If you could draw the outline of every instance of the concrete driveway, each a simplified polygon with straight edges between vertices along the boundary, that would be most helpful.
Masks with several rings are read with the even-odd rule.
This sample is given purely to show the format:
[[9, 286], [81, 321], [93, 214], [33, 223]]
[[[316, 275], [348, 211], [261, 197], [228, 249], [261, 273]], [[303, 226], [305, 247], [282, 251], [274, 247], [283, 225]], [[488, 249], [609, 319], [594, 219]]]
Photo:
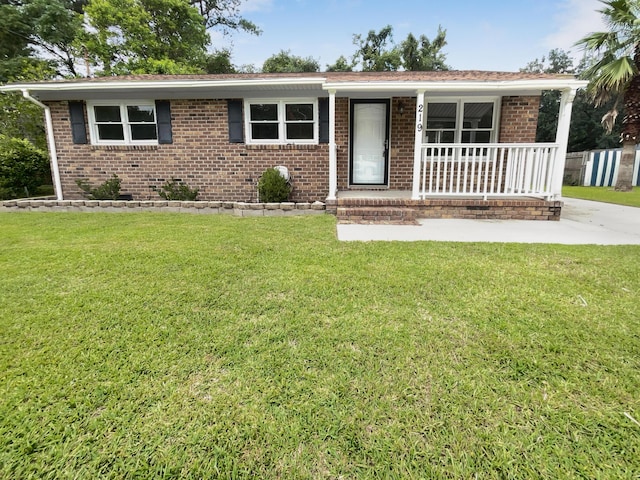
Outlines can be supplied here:
[[524, 243], [621, 245], [640, 245], [640, 208], [623, 206], [583, 200], [563, 198], [564, 205], [560, 221], [488, 220], [470, 220], [442, 219], [419, 220], [420, 225], [355, 225], [349, 224], [337, 226], [338, 239], [344, 241], [434, 241]]

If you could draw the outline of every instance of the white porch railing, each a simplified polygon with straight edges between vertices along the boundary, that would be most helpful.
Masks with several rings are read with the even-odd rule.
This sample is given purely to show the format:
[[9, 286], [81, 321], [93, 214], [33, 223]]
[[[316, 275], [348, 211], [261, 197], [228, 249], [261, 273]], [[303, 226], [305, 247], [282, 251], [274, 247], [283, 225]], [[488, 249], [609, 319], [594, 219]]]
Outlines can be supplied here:
[[482, 196], [483, 198], [505, 196], [533, 196], [550, 197], [552, 193], [552, 182], [558, 149], [558, 144], [537, 143], [527, 144], [422, 144], [421, 151], [420, 186], [419, 197], [423, 198], [430, 196]]

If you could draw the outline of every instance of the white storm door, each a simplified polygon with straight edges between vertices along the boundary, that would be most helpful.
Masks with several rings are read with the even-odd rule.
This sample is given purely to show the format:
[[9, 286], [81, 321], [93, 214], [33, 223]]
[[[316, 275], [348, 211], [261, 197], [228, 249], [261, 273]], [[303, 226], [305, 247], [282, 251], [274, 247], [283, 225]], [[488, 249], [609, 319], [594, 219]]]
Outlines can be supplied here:
[[380, 101], [376, 102], [352, 102], [352, 136], [351, 143], [352, 147], [351, 158], [351, 183], [357, 185], [386, 185], [387, 181], [388, 129], [388, 101]]

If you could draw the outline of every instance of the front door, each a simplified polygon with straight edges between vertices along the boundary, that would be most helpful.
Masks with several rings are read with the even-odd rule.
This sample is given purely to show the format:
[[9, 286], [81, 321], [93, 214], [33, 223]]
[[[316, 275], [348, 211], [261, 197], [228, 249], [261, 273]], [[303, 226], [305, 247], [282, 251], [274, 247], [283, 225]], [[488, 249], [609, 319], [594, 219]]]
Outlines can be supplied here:
[[351, 141], [350, 184], [355, 185], [361, 185], [380, 186], [387, 185], [388, 181], [389, 124], [389, 100], [353, 100], [351, 104]]

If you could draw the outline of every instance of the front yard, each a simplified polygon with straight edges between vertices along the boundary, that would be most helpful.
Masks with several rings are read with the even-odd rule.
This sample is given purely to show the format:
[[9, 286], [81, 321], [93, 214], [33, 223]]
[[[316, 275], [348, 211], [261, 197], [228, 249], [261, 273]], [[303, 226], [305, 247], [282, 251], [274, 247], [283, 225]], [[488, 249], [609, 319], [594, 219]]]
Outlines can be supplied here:
[[638, 478], [640, 469], [640, 313], [640, 247], [430, 243], [337, 243], [334, 217], [251, 218], [145, 213], [100, 214], [0, 213], [0, 478], [476, 478]]
[[612, 187], [600, 187], [568, 186], [563, 186], [562, 192], [563, 196], [588, 200], [638, 207], [640, 207], [640, 187], [634, 187], [631, 192], [618, 192]]

